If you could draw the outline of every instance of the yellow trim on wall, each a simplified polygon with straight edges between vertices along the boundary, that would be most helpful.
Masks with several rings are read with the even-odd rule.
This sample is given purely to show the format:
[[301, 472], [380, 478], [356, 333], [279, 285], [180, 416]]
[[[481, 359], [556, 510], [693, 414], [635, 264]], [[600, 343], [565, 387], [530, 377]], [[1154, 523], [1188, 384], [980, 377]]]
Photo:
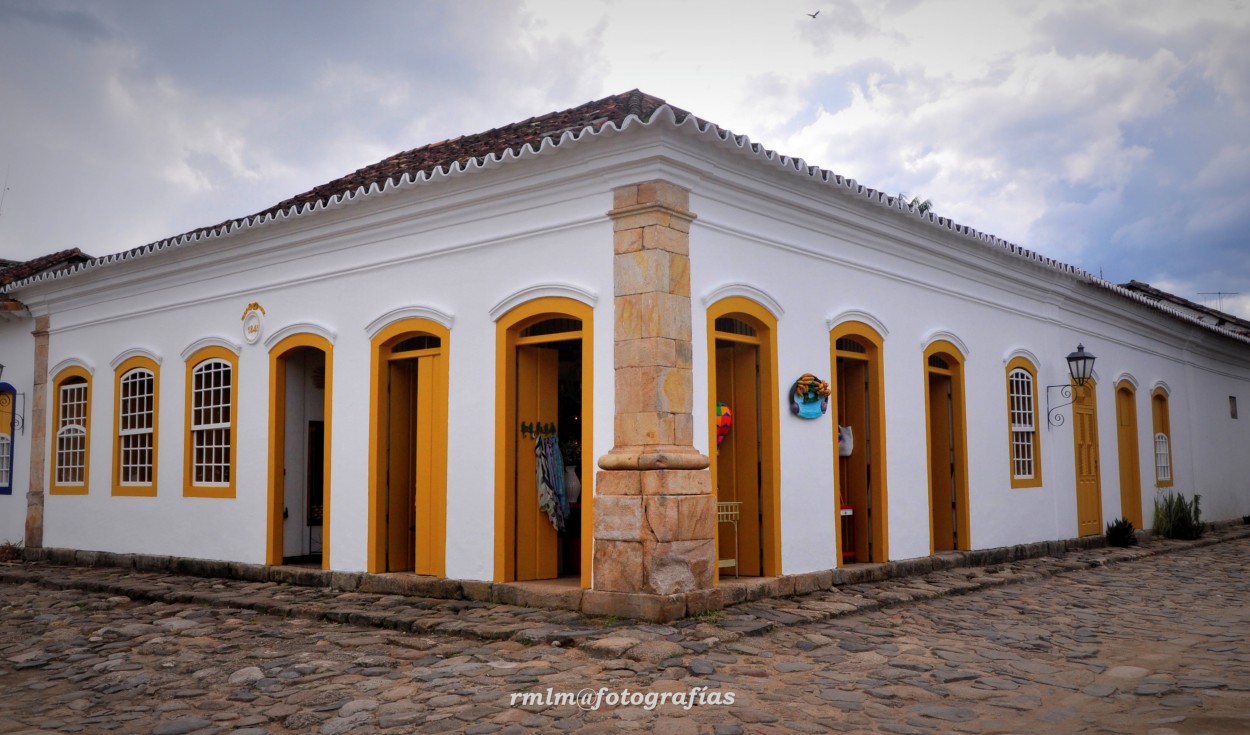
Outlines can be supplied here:
[[[1123, 378], [1115, 386], [1117, 434], [1117, 456], [1120, 478], [1121, 513], [1139, 529], [1144, 528], [1142, 509], [1138, 421], [1137, 419], [1136, 388], [1132, 382]], [[1122, 393], [1126, 395], [1128, 409], [1126, 412], [1120, 398]]]
[[[837, 360], [839, 356], [863, 359], [867, 364], [870, 377], [869, 412], [872, 417], [872, 432], [869, 438], [870, 458], [874, 480], [871, 495], [874, 511], [871, 521], [874, 542], [870, 562], [883, 563], [889, 561], [887, 459], [884, 365], [884, 339], [873, 327], [864, 322], [852, 320], [838, 324], [829, 332], [831, 389], [830, 408], [834, 470], [834, 496], [836, 513], [840, 502], [840, 488], [837, 483], [839, 457], [836, 419], [839, 415], [838, 409]], [[867, 348], [864, 356], [848, 353], [840, 355], [836, 347], [837, 340], [846, 337], [855, 339]], [[837, 546], [837, 565], [843, 566], [842, 540], [839, 536]], [[835, 527], [840, 537], [841, 527], [841, 515], [835, 516]]]
[[370, 347], [370, 396], [368, 494], [369, 500], [367, 562], [369, 573], [383, 572], [384, 550], [388, 540], [383, 532], [382, 484], [387, 476], [382, 466], [386, 460], [380, 439], [386, 431], [387, 412], [382, 411], [381, 402], [385, 396], [389, 361], [383, 354], [397, 343], [414, 336], [427, 335], [439, 338], [440, 347], [419, 354], [441, 354], [433, 377], [434, 413], [431, 421], [436, 428], [433, 450], [434, 461], [431, 505], [434, 514], [430, 521], [434, 552], [431, 562], [435, 576], [444, 577], [446, 572], [447, 467], [450, 330], [437, 322], [421, 318], [405, 318], [389, 324], [373, 336]]
[[[1021, 488], [1043, 487], [1042, 471], [1041, 438], [1038, 408], [1038, 383], [1036, 366], [1025, 357], [1015, 357], [1008, 362], [1005, 369], [1007, 404], [1007, 431], [1010, 487], [1014, 489]], [[1034, 423], [1032, 444], [1034, 473], [1032, 478], [1020, 478], [1015, 475], [1014, 448], [1012, 413], [1011, 373], [1018, 368], [1030, 374], [1032, 389], [1032, 408]]]
[[[1176, 463], [1174, 447], [1170, 429], [1170, 398], [1168, 393], [1163, 387], [1156, 387], [1151, 393], [1152, 419], [1153, 431], [1151, 435], [1151, 459], [1152, 465], [1155, 469], [1156, 486], [1161, 488], [1174, 486], [1174, 480], [1176, 473]], [[1161, 432], [1167, 437], [1170, 477], [1165, 480], [1158, 479], [1158, 468], [1154, 445], [1155, 436]]]
[[282, 339], [269, 352], [270, 383], [269, 441], [266, 563], [270, 565], [282, 564], [284, 537], [282, 510], [284, 506], [284, 473], [286, 410], [286, 360], [292, 350], [304, 347], [320, 350], [325, 355], [324, 424], [324, 439], [323, 474], [324, 489], [322, 519], [322, 569], [330, 569], [330, 520], [332, 507], [331, 450], [333, 431], [332, 413], [333, 371], [333, 344], [321, 336], [309, 333], [297, 333]]
[[[542, 297], [517, 305], [498, 318], [496, 331], [495, 540], [494, 581], [512, 581], [516, 577], [514, 505], [511, 478], [514, 472], [517, 417], [513, 388], [516, 382], [515, 351], [521, 331], [534, 323], [553, 318], [571, 318], [581, 320], [582, 327], [577, 336], [582, 342], [581, 467], [581, 588], [587, 589], [591, 587], [593, 555], [595, 451], [593, 441], [594, 411], [593, 361], [594, 349], [594, 312], [592, 307], [578, 300], [562, 297]], [[570, 333], [564, 333], [559, 339], [569, 339]]]
[[[160, 378], [160, 366], [153, 360], [145, 356], [134, 356], [117, 365], [114, 376], [113, 452], [112, 477], [112, 494], [116, 496], [145, 497], [157, 497], [159, 428]], [[144, 484], [123, 484], [121, 480], [121, 405], [122, 379], [126, 374], [135, 369], [145, 369], [153, 374], [153, 402], [151, 474], [151, 482]]]
[[[708, 403], [708, 423], [709, 453], [714, 455], [716, 431], [716, 340], [721, 339], [756, 343], [761, 349], [759, 360], [760, 421], [762, 434], [760, 463], [761, 467], [761, 541], [763, 553], [762, 576], [780, 576], [782, 567], [780, 508], [780, 450], [779, 407], [782, 399], [778, 385], [777, 324], [775, 316], [761, 304], [742, 296], [730, 296], [707, 306]], [[728, 316], [742, 319], [757, 330], [757, 339], [716, 334], [715, 319]], [[713, 456], [710, 466], [712, 488], [717, 488], [717, 464]], [[714, 548], [719, 548], [719, 527], [714, 542]], [[719, 565], [715, 570], [715, 580], [719, 583]]]
[[[93, 431], [91, 424], [92, 402], [92, 376], [85, 368], [73, 366], [60, 371], [53, 381], [53, 404], [51, 442], [50, 482], [49, 495], [88, 495], [90, 476], [90, 454]], [[57, 453], [58, 445], [57, 436], [61, 410], [61, 388], [64, 382], [74, 378], [84, 379], [87, 387], [85, 425], [86, 434], [84, 444], [83, 482], [81, 484], [61, 485], [57, 483]]]
[[[238, 422], [238, 410], [240, 395], [239, 384], [238, 355], [231, 350], [218, 346], [208, 346], [194, 352], [186, 361], [185, 387], [185, 419], [184, 442], [183, 497], [231, 499], [235, 497], [238, 470], [237, 455], [240, 432]], [[196, 367], [209, 359], [221, 359], [231, 365], [230, 471], [230, 482], [218, 485], [197, 485], [193, 483], [194, 454], [192, 446], [193, 392], [194, 381], [193, 374]]]
[[[931, 429], [929, 376], [932, 372], [951, 376], [953, 438], [954, 444], [956, 510], [954, 519], [957, 550], [971, 550], [970, 533], [966, 416], [964, 378], [964, 355], [954, 344], [945, 340], [936, 340], [924, 350], [922, 362], [924, 384], [925, 408], [926, 469], [929, 485], [925, 497], [929, 509], [930, 531], [930, 554], [936, 553], [932, 500], [932, 459], [933, 451]], [[928, 366], [929, 357], [940, 356], [951, 364], [949, 371]]]

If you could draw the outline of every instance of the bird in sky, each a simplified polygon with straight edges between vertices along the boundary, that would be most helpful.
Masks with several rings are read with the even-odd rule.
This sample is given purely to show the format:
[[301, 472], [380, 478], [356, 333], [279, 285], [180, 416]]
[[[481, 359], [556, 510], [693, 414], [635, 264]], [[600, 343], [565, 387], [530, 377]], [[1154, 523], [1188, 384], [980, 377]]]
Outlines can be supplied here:
[[819, 10], [818, 10], [814, 13], [806, 14], [810, 17], [814, 19], [818, 16], [821, 11]]

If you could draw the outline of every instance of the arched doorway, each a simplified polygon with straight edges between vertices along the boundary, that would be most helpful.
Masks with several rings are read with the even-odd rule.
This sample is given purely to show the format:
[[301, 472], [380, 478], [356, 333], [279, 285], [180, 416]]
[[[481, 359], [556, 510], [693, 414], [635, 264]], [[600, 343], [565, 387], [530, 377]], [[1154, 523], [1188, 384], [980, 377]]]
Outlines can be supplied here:
[[412, 318], [394, 322], [381, 330], [372, 338], [371, 434], [369, 572], [411, 571], [421, 575], [445, 576], [448, 371], [449, 329], [428, 319]]
[[1120, 485], [1121, 512], [1138, 530], [1143, 528], [1139, 447], [1136, 402], [1136, 391], [1132, 382], [1124, 378], [1116, 386], [1117, 438]]
[[968, 505], [966, 429], [963, 355], [955, 345], [945, 340], [937, 340], [925, 350], [926, 421], [929, 468], [931, 547], [932, 552], [971, 549]]
[[[863, 322], [851, 321], [837, 325], [830, 334], [833, 357], [834, 388], [831, 403], [831, 412], [834, 418], [835, 466], [839, 519], [839, 565], [848, 562], [888, 562], [887, 508], [884, 399], [882, 353], [883, 339], [877, 331]], [[839, 443], [837, 432], [842, 427], [849, 428], [849, 442]]]
[[524, 581], [575, 577], [584, 588], [590, 586], [592, 526], [593, 309], [586, 304], [564, 297], [545, 297], [518, 305], [499, 318], [498, 410], [497, 445], [502, 455], [497, 457], [496, 576], [499, 581]]
[[324, 336], [300, 333], [279, 340], [270, 350], [270, 419], [268, 533], [266, 560], [268, 564], [297, 563], [315, 564], [326, 569], [330, 568], [329, 543], [331, 400], [332, 389], [333, 347]]
[[[709, 434], [712, 444], [711, 476], [718, 503], [738, 503], [738, 523], [732, 531], [726, 524], [717, 524], [718, 570], [731, 571], [743, 576], [776, 576], [781, 574], [779, 499], [779, 445], [775, 318], [769, 311], [750, 299], [734, 296], [717, 302], [708, 308], [709, 368]], [[727, 406], [734, 420], [722, 443], [716, 444], [717, 405]]]

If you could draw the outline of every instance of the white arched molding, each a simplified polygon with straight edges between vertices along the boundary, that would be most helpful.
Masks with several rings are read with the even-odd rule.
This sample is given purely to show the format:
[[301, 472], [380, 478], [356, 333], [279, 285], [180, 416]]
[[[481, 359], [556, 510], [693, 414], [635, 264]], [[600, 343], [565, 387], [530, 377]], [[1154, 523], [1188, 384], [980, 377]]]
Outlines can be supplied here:
[[94, 366], [90, 363], [80, 358], [74, 357], [70, 357], [62, 360], [52, 367], [48, 374], [53, 377], [58, 375], [68, 368], [75, 367], [81, 368], [90, 375], [94, 376]]
[[1169, 385], [1164, 380], [1159, 380], [1154, 383], [1151, 389], [1152, 396], [1155, 391], [1162, 390], [1165, 395], [1170, 397], [1172, 391]]
[[270, 350], [285, 338], [296, 334], [312, 334], [323, 338], [333, 345], [337, 337], [336, 332], [322, 325], [309, 322], [300, 322], [285, 326], [275, 331], [265, 339], [264, 344], [266, 350]]
[[926, 350], [934, 343], [938, 341], [945, 341], [950, 343], [956, 347], [960, 352], [962, 357], [966, 359], [970, 356], [970, 351], [965, 343], [957, 336], [949, 331], [937, 330], [929, 334], [922, 342], [922, 351]]
[[1004, 366], [1017, 358], [1021, 358], [1028, 362], [1033, 366], [1034, 370], [1040, 372], [1041, 368], [1041, 362], [1034, 353], [1024, 348], [1016, 348], [1005, 355], [1003, 359]]
[[769, 311], [775, 319], [779, 320], [784, 316], [784, 311], [779, 302], [770, 295], [756, 287], [745, 283], [736, 282], [722, 285], [706, 293], [702, 298], [702, 303], [705, 309], [726, 298], [733, 297], [742, 297], [757, 303]]
[[593, 292], [571, 284], [553, 283], [535, 285], [524, 288], [504, 298], [488, 311], [493, 322], [501, 317], [520, 304], [540, 298], [549, 298], [554, 297], [567, 298], [581, 302], [593, 308], [597, 305], [598, 296]]
[[1140, 385], [1136, 378], [1128, 372], [1123, 372], [1115, 378], [1115, 384], [1117, 386], [1122, 382], [1127, 381], [1132, 386], [1135, 391], [1139, 389]]
[[846, 310], [826, 320], [827, 327], [827, 331], [831, 331], [839, 325], [847, 322], [856, 321], [866, 324], [874, 329], [882, 339], [888, 337], [889, 331], [879, 319], [864, 311], [851, 309], [852, 310]]
[[225, 338], [216, 336], [204, 337], [192, 343], [182, 351], [181, 357], [184, 362], [201, 349], [208, 347], [221, 347], [239, 355], [242, 349], [241, 345]]
[[376, 319], [366, 326], [367, 337], [371, 340], [386, 327], [396, 322], [408, 319], [423, 319], [437, 323], [450, 331], [455, 320], [452, 315], [432, 307], [411, 305], [396, 308], [389, 311]]
[[163, 362], [163, 358], [151, 350], [143, 347], [132, 347], [117, 355], [110, 363], [110, 367], [115, 371], [124, 361], [137, 357], [144, 357], [159, 365]]

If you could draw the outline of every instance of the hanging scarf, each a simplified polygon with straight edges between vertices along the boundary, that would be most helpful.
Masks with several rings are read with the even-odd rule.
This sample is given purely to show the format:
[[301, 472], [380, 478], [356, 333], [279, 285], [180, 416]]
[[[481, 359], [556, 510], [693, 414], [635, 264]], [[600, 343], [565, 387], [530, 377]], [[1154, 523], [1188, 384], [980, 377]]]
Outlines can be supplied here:
[[571, 512], [564, 485], [564, 463], [560, 452], [558, 438], [552, 435], [540, 435], [535, 441], [537, 491], [539, 508], [546, 514], [553, 525], [559, 531], [564, 531], [566, 520]]

